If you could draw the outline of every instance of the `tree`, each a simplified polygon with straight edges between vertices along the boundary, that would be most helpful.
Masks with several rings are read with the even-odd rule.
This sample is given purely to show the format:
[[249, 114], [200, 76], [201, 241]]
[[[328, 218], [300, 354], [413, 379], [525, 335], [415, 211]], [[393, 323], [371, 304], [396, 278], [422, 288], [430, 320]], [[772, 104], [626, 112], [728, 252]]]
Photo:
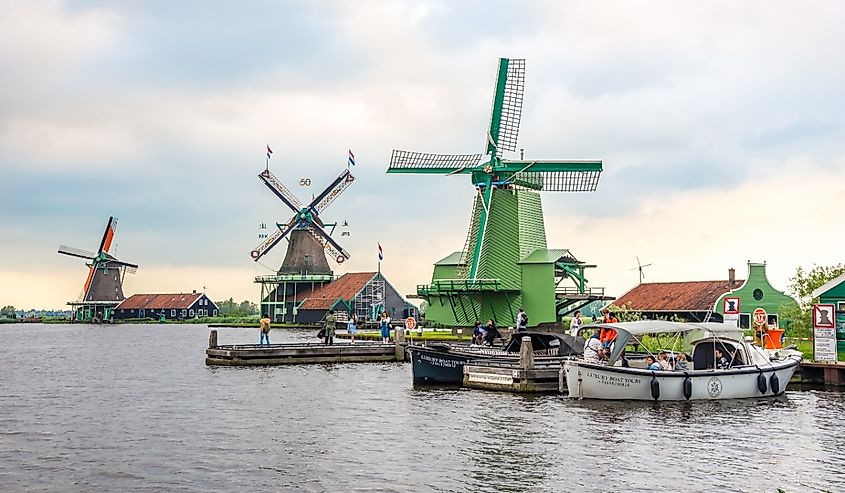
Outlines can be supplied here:
[[8, 305], [0, 309], [0, 317], [3, 317], [13, 319], [17, 318], [16, 317], [16, 310], [14, 306]]
[[819, 300], [812, 297], [812, 292], [831, 280], [845, 273], [845, 265], [839, 264], [832, 266], [821, 266], [815, 265], [807, 272], [800, 266], [796, 269], [796, 273], [790, 280], [788, 290], [791, 295], [797, 298], [799, 306], [785, 306], [780, 308], [780, 315], [785, 321], [784, 325], [789, 327], [791, 336], [806, 337], [812, 334], [812, 306]]

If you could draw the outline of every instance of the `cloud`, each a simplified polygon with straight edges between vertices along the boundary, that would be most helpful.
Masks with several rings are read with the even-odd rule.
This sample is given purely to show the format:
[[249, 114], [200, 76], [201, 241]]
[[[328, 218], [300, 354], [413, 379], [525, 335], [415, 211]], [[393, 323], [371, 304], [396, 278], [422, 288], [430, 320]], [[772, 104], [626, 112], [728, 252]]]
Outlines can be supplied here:
[[[286, 220], [290, 214], [254, 177], [263, 166], [263, 145], [274, 146], [272, 170], [302, 198], [318, 192], [343, 169], [349, 147], [358, 155], [357, 181], [326, 213], [326, 220], [348, 219], [352, 235], [342, 240], [354, 258], [336, 270], [373, 268], [374, 243], [380, 240], [386, 249], [385, 272], [404, 293], [429, 280], [432, 262], [462, 247], [473, 193], [468, 178], [384, 174], [392, 148], [448, 153], [481, 151], [488, 122], [497, 56], [527, 57], [526, 97], [519, 144], [530, 158], [603, 159], [605, 170], [596, 193], [544, 195], [548, 236], [601, 266], [596, 278], [623, 289], [629, 254], [616, 243], [595, 242], [607, 229], [637, 236], [641, 230], [664, 235], [662, 223], [702, 238], [673, 250], [655, 246], [653, 279], [684, 270], [659, 271], [659, 265], [683, 255], [734, 265], [735, 242], [726, 242], [699, 213], [743, 196], [760, 183], [768, 183], [807, 219], [812, 215], [803, 203], [816, 185], [809, 177], [828, 180], [845, 172], [841, 116], [845, 75], [835, 48], [844, 44], [843, 7], [836, 2], [805, 5], [663, 3], [645, 2], [598, 5], [593, 2], [387, 2], [285, 3], [59, 2], [12, 2], [0, 22], [0, 172], [0, 217], [6, 232], [0, 254], [26, 265], [62, 270], [67, 262], [53, 252], [60, 242], [91, 248], [109, 214], [122, 218], [117, 242], [123, 254], [142, 265], [138, 277], [173, 287], [162, 269], [175, 265], [193, 266], [182, 277], [188, 289], [204, 276], [229, 275], [233, 292], [248, 293], [256, 267], [247, 256], [257, 242], [257, 224]], [[783, 210], [775, 227], [772, 205], [757, 213], [743, 208], [744, 221], [762, 221], [779, 230], [799, 229], [798, 219]], [[789, 268], [827, 257], [821, 247], [791, 259]], [[739, 254], [740, 261], [762, 257], [765, 247]], [[624, 240], [647, 256], [652, 243]], [[283, 250], [266, 259], [269, 265], [280, 264]], [[773, 180], [781, 176], [793, 177], [789, 184]], [[312, 187], [297, 186], [307, 176]], [[0, 265], [0, 276], [14, 271]]]

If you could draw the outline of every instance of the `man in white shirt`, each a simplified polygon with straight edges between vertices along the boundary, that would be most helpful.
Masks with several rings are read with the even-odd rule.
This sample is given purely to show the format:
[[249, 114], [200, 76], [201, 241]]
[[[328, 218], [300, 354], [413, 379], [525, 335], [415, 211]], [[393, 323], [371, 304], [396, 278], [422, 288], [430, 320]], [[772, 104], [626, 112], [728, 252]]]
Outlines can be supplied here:
[[598, 329], [596, 330], [592, 336], [588, 339], [585, 342], [583, 355], [585, 360], [589, 362], [600, 362], [600, 354], [602, 350], [602, 345], [599, 339]]
[[583, 324], [581, 317], [581, 313], [579, 309], [577, 312], [576, 310], [570, 324], [570, 335], [576, 336], [578, 335], [578, 331]]

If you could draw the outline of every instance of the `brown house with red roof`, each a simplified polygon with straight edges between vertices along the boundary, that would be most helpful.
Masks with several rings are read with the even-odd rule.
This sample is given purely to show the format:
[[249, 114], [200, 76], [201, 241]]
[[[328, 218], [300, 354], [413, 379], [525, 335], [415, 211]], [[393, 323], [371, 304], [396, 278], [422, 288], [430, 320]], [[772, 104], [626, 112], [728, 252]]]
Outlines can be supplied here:
[[731, 267], [727, 280], [641, 283], [614, 301], [614, 305], [642, 313], [645, 318], [651, 319], [676, 317], [688, 321], [705, 321], [722, 322], [722, 315], [715, 311], [717, 301], [726, 294], [742, 286], [746, 281], [735, 279], [735, 270]]
[[194, 291], [190, 293], [160, 294], [134, 294], [115, 307], [114, 314], [114, 319], [156, 319], [179, 320], [198, 317], [217, 316], [220, 308], [205, 294]]
[[[330, 309], [343, 314], [355, 313], [359, 321], [373, 320], [377, 312], [387, 311], [393, 320], [416, 315], [416, 307], [405, 300], [380, 272], [358, 272], [345, 274], [331, 282], [295, 294], [294, 319], [296, 323], [307, 324], [315, 324], [321, 322]], [[267, 313], [268, 308], [262, 302], [262, 313]]]

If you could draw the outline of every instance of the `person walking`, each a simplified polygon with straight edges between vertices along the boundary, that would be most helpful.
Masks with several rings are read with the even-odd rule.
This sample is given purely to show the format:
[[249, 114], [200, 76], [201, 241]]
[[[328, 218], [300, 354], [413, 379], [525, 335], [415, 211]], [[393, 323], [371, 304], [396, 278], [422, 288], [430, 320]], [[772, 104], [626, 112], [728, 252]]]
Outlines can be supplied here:
[[519, 308], [517, 316], [517, 332], [525, 332], [527, 329], [528, 320], [528, 316], [525, 312], [523, 308]]
[[262, 319], [260, 321], [260, 339], [259, 346], [263, 346], [265, 341], [268, 346], [270, 345], [269, 334], [271, 321], [268, 315], [264, 314]]
[[356, 317], [355, 313], [352, 313], [349, 319], [347, 326], [347, 331], [350, 336], [351, 340], [351, 344], [355, 344], [355, 335], [357, 331], [356, 321]]
[[391, 320], [386, 311], [381, 314], [379, 322], [382, 340], [383, 344], [388, 344], [390, 341], [390, 324], [389, 326]]
[[329, 310], [329, 311], [325, 318], [324, 325], [324, 335], [325, 341], [323, 342], [327, 345], [332, 345], [335, 334], [336, 328], [336, 317], [333, 310]]

